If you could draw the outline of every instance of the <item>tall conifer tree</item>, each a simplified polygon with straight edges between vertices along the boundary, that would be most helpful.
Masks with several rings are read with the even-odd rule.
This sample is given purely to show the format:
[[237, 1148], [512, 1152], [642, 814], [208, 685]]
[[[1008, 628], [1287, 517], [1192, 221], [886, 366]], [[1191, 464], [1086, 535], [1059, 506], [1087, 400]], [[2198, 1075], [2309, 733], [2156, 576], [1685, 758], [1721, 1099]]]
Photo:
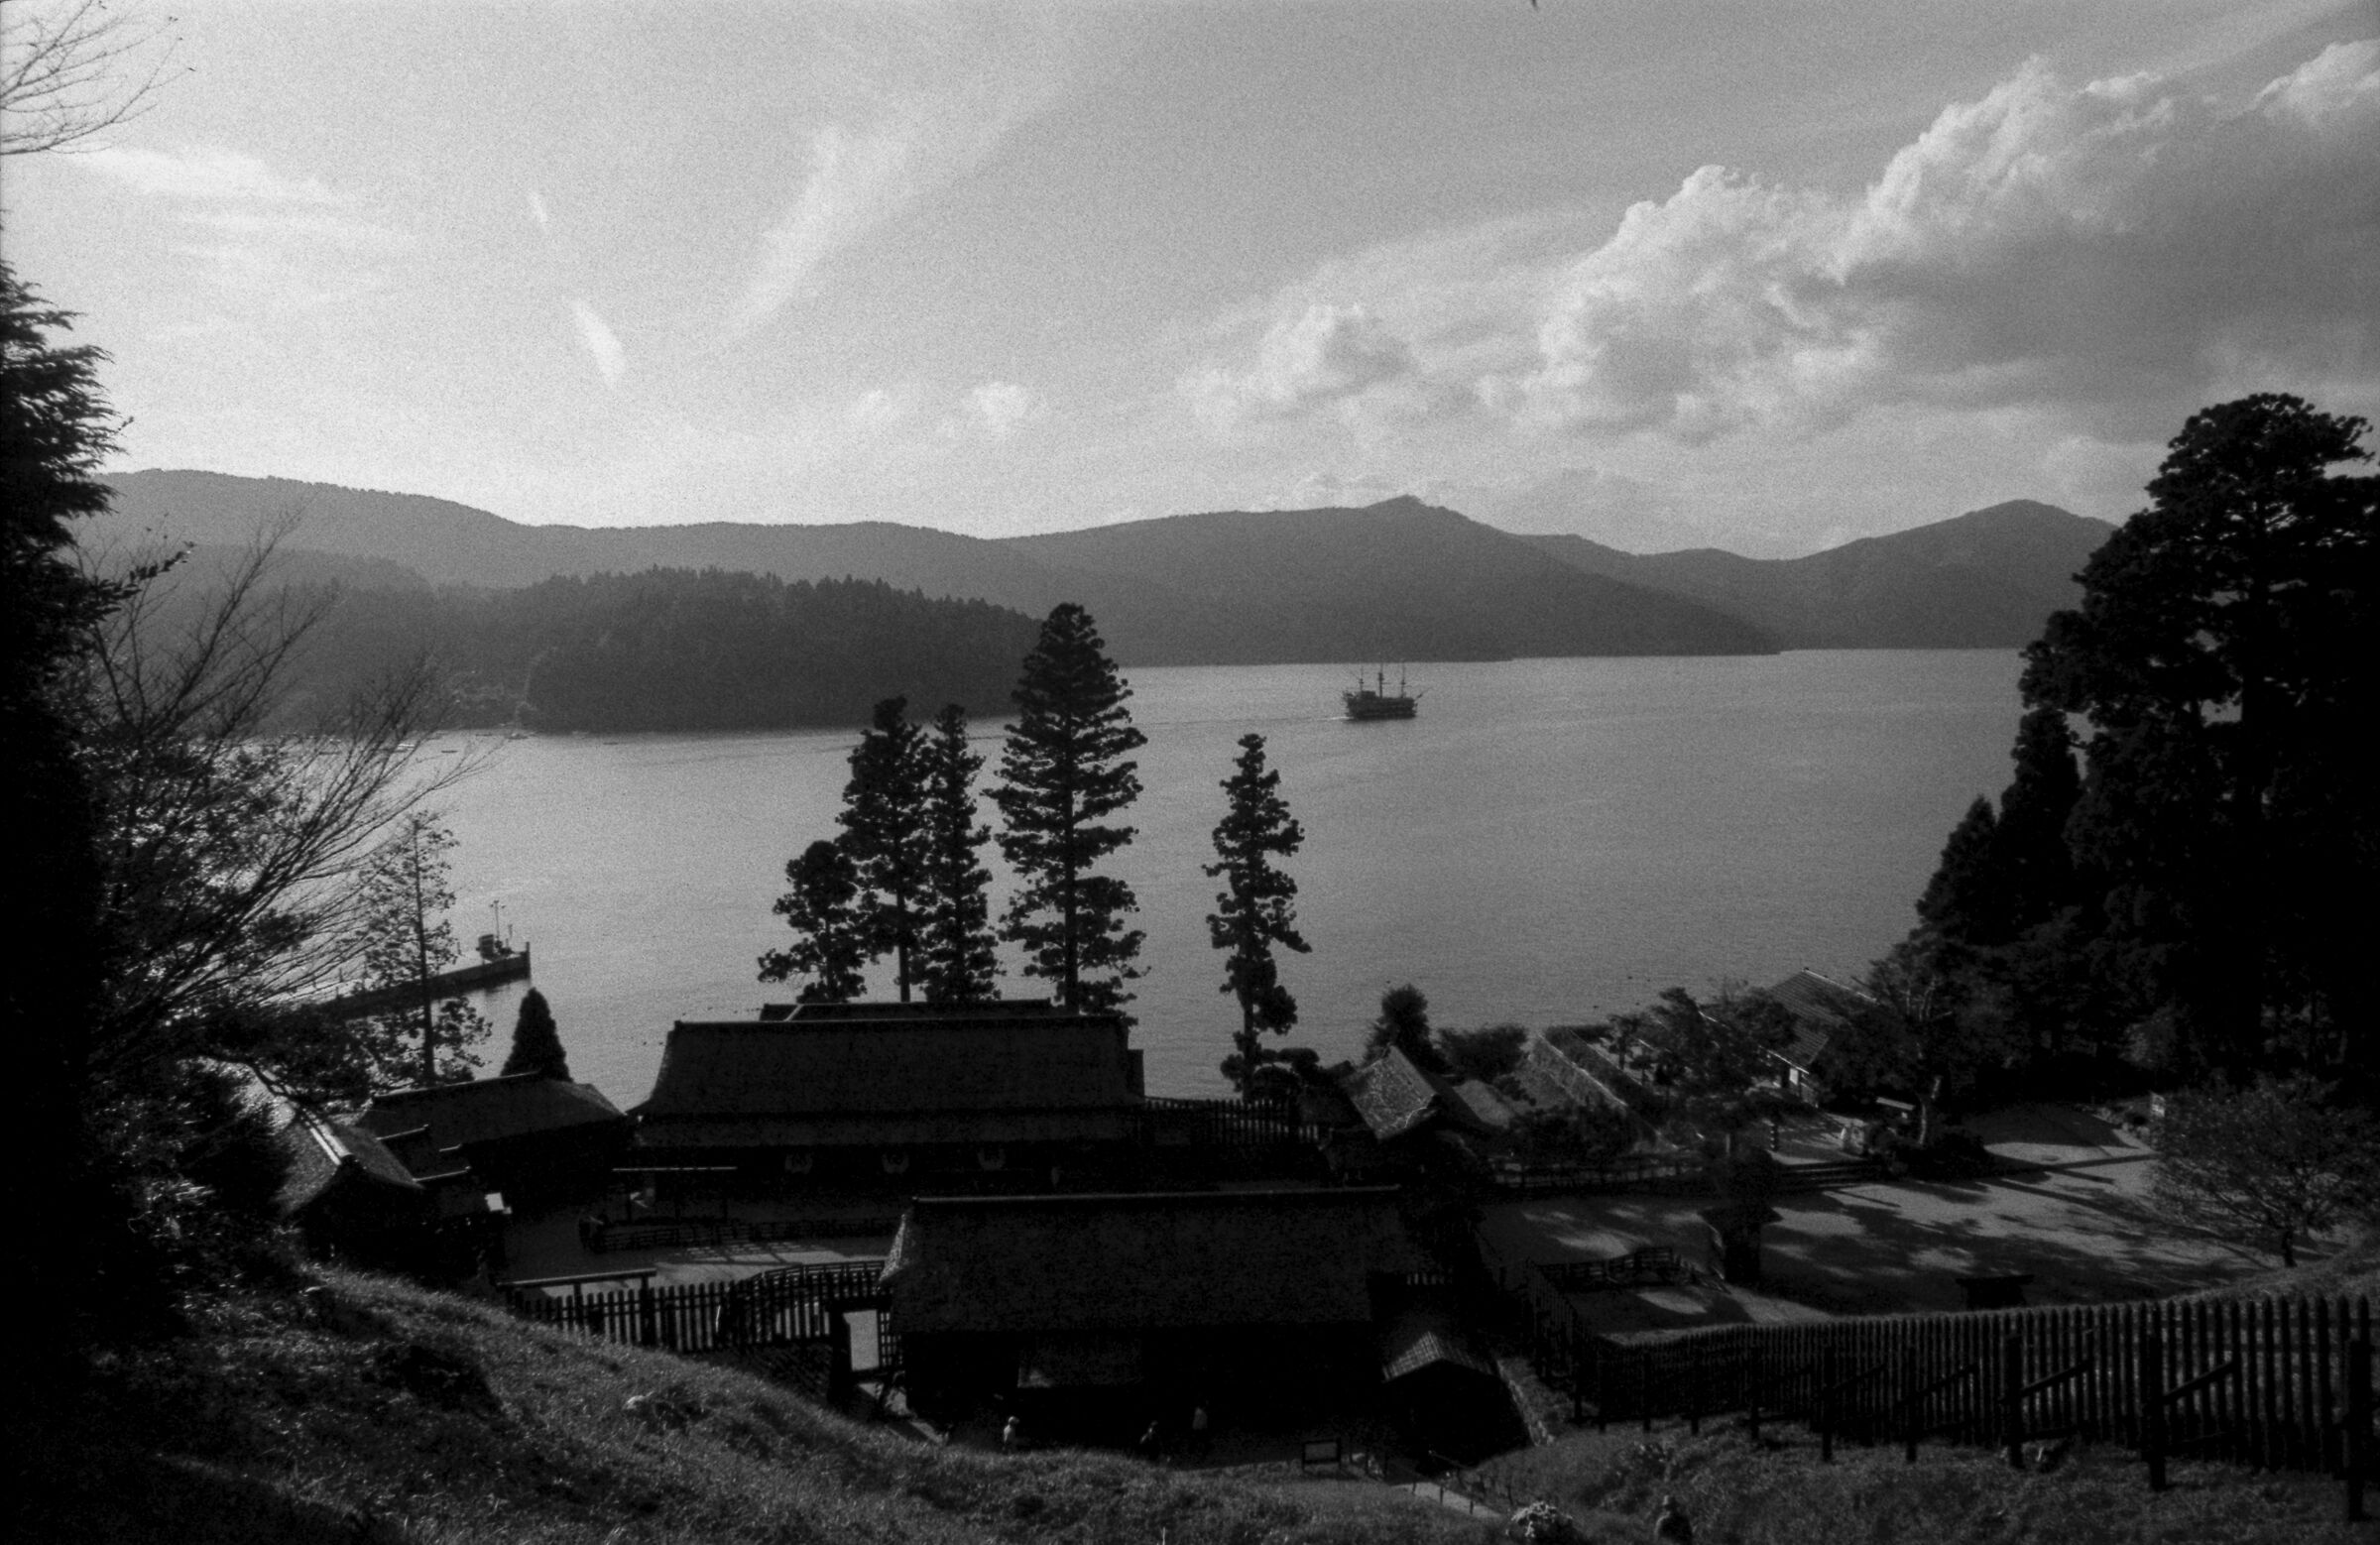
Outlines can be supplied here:
[[2065, 831], [2082, 789], [2065, 713], [2045, 705], [2028, 711], [2021, 721], [2013, 751], [2015, 772], [2000, 801], [1996, 839], [2012, 929], [2021, 932], [2051, 918], [2076, 900], [2076, 872]]
[[567, 1081], [571, 1076], [551, 1009], [542, 992], [533, 987], [525, 994], [519, 1010], [510, 1052], [501, 1072], [507, 1077], [527, 1073]]
[[774, 903], [773, 912], [785, 918], [797, 937], [790, 947], [767, 952], [759, 958], [759, 981], [781, 982], [797, 976], [808, 978], [796, 996], [799, 1002], [842, 1003], [857, 997], [864, 987], [864, 971], [870, 955], [867, 931], [859, 910], [860, 882], [851, 859], [835, 842], [820, 839], [784, 866], [789, 888]]
[[1235, 996], [1243, 1017], [1235, 1039], [1236, 1056], [1225, 1064], [1227, 1073], [1235, 1073], [1244, 1096], [1253, 1096], [1258, 1069], [1266, 1062], [1262, 1033], [1285, 1034], [1297, 1019], [1297, 1002], [1279, 980], [1275, 946], [1304, 954], [1311, 949], [1295, 926], [1296, 882], [1273, 862], [1298, 852], [1304, 833], [1279, 792], [1280, 774], [1266, 766], [1264, 737], [1253, 733], [1242, 737], [1234, 775], [1221, 784], [1228, 797], [1227, 811], [1212, 835], [1219, 861], [1203, 866], [1206, 876], [1226, 882], [1207, 920], [1212, 946], [1227, 953], [1222, 991]]
[[851, 754], [840, 844], [854, 866], [860, 888], [858, 907], [872, 959], [890, 952], [894, 958], [898, 999], [906, 1003], [919, 973], [914, 956], [925, 905], [925, 791], [920, 729], [905, 718], [906, 699], [894, 696], [876, 704], [872, 725]]
[[2005, 943], [2009, 935], [2009, 905], [1999, 838], [1999, 821], [1989, 798], [1978, 795], [1947, 840], [1937, 869], [1916, 906], [1924, 925], [1941, 941], [1959, 945], [1986, 947]]
[[1005, 818], [998, 843], [1020, 883], [1007, 914], [1004, 936], [1026, 948], [1026, 973], [1054, 981], [1060, 1001], [1077, 1010], [1115, 1010], [1129, 997], [1122, 984], [1141, 974], [1132, 964], [1144, 935], [1125, 925], [1137, 903], [1126, 881], [1092, 871], [1097, 862], [1130, 843], [1134, 828], [1105, 821], [1131, 803], [1142, 787], [1129, 754], [1145, 743], [1125, 706], [1130, 695], [1087, 611], [1066, 602], [1050, 612], [1014, 689], [1017, 717], [1005, 739], [1001, 783], [992, 793]]
[[978, 856], [992, 833], [978, 822], [974, 779], [985, 759], [969, 749], [965, 710], [955, 704], [946, 706], [935, 721], [933, 735], [919, 746], [925, 806], [924, 876], [926, 896], [920, 937], [922, 986], [928, 1003], [972, 1003], [991, 998], [998, 971], [989, 907], [990, 875]]

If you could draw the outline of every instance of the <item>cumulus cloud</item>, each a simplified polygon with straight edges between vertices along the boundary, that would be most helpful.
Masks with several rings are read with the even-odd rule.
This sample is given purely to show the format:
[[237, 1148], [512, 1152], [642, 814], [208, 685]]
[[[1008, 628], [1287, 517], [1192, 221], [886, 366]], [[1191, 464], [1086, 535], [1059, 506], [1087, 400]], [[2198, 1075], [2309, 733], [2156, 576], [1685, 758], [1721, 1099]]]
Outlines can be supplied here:
[[2143, 75], [2070, 86], [2035, 64], [1975, 102], [1951, 106], [1853, 201], [1777, 188], [1712, 166], [1694, 173], [1668, 201], [1632, 207], [1611, 239], [1562, 272], [1538, 329], [1536, 366], [1490, 385], [1490, 399], [1522, 416], [1589, 430], [1657, 428], [1692, 441], [1748, 425], [1823, 425], [1886, 402], [1926, 401], [1958, 407], [2064, 404], [2119, 427], [2143, 410], [2160, 419], [2209, 385], [2274, 366], [2367, 377], [2380, 369], [2380, 43], [2337, 45], [2232, 112]]
[[1377, 387], [1416, 378], [1419, 364], [1412, 347], [1362, 306], [1315, 303], [1296, 316], [1277, 321], [1265, 332], [1251, 365], [1239, 371], [1213, 367], [1185, 379], [1181, 387], [1201, 415], [1218, 427], [1229, 428], [1244, 422], [1295, 417], [1320, 408], [1353, 404]]
[[584, 299], [573, 298], [570, 303], [570, 309], [585, 348], [606, 386], [617, 388], [627, 371], [626, 351], [614, 331]]
[[2158, 433], [2214, 392], [2380, 382], [2380, 42], [2335, 45], [2245, 101], [2214, 102], [2150, 74], [2077, 83], [2031, 63], [1975, 100], [1951, 105], [1853, 195], [1779, 184], [1744, 171], [1704, 166], [1665, 199], [1636, 203], [1596, 241], [1552, 212], [1337, 260], [1218, 331], [1235, 340], [1224, 362], [1182, 377], [1182, 394], [1217, 428], [1312, 417], [1359, 426], [1481, 412], [1524, 430], [1704, 442], [1742, 430], [1816, 433], [1887, 408], [2056, 413], [2095, 438], [2129, 444]]
[[541, 230], [550, 229], [551, 219], [547, 204], [538, 190], [532, 188], [527, 191], [527, 205], [529, 214], [533, 222]]
[[950, 436], [969, 435], [995, 440], [1006, 439], [1024, 424], [1045, 414], [1047, 401], [1029, 387], [995, 379], [980, 384], [965, 394], [961, 415], [945, 422], [944, 432]]

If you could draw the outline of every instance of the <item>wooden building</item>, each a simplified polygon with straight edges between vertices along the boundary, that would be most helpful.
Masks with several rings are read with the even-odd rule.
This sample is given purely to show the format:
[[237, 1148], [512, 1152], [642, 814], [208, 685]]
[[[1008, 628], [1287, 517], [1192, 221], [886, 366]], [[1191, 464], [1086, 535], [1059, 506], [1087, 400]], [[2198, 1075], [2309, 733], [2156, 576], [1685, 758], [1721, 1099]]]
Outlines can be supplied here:
[[296, 1227], [313, 1251], [376, 1265], [407, 1266], [422, 1253], [437, 1212], [430, 1190], [368, 1130], [293, 1106], [275, 1134], [288, 1162], [275, 1202], [280, 1218]]
[[1874, 1001], [1857, 989], [1805, 968], [1765, 990], [1767, 995], [1792, 1014], [1793, 1039], [1769, 1054], [1780, 1067], [1779, 1084], [1813, 1104], [1822, 1103], [1829, 1093], [1827, 1059], [1835, 1043], [1847, 1032], [1852, 1016]]
[[1137, 1142], [1143, 1102], [1140, 1061], [1118, 1014], [1077, 1012], [1046, 1002], [1003, 1001], [971, 1005], [870, 1003], [772, 1007], [752, 1020], [681, 1020], [671, 1027], [652, 1096], [637, 1109], [639, 1158], [658, 1166], [735, 1166], [749, 1175], [786, 1175], [853, 1180], [958, 1172], [1030, 1174], [1041, 1179]]
[[534, 1073], [404, 1090], [377, 1098], [355, 1123], [385, 1144], [416, 1178], [431, 1184], [467, 1170], [476, 1191], [500, 1193], [513, 1205], [601, 1193], [631, 1135], [631, 1121], [594, 1087]]
[[958, 1410], [992, 1397], [1032, 1405], [1185, 1411], [1194, 1403], [1283, 1410], [1376, 1387], [1378, 1327], [1418, 1260], [1400, 1223], [1393, 1187], [916, 1199], [903, 1218], [882, 1279], [901, 1344], [912, 1400], [923, 1410]]

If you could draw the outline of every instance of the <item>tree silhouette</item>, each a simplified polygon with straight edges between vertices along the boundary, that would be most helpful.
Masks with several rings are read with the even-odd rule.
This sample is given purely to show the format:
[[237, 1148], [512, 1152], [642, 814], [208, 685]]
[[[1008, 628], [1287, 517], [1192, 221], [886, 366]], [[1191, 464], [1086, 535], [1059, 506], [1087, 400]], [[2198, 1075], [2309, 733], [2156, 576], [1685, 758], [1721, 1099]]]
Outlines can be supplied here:
[[851, 775], [844, 791], [841, 847], [852, 862], [859, 886], [858, 914], [873, 959], [889, 952], [894, 958], [897, 997], [906, 1004], [918, 974], [913, 956], [925, 904], [926, 797], [920, 729], [905, 719], [906, 699], [895, 696], [876, 703], [872, 723], [850, 756]]
[[1443, 1071], [1443, 1059], [1433, 1042], [1426, 997], [1410, 982], [1386, 992], [1380, 1000], [1380, 1012], [1367, 1031], [1366, 1060], [1375, 1059], [1394, 1047], [1424, 1069]]
[[[432, 980], [454, 964], [460, 953], [448, 914], [456, 901], [448, 879], [455, 838], [429, 809], [410, 811], [365, 862], [356, 946], [371, 985], [404, 995], [406, 1008], [378, 1017], [377, 1074], [398, 1083], [412, 1081], [421, 1086], [472, 1079], [471, 1048], [488, 1037], [491, 1026], [459, 994], [439, 999]], [[419, 1049], [409, 1058], [399, 1052], [404, 1040], [417, 1033]]]
[[933, 735], [918, 747], [925, 811], [923, 852], [924, 915], [920, 928], [921, 980], [928, 1003], [972, 1003], [992, 997], [998, 970], [995, 941], [990, 925], [989, 873], [978, 857], [992, 833], [978, 822], [974, 780], [985, 760], [969, 749], [967, 719], [961, 706], [947, 705], [935, 721]]
[[2067, 829], [2078, 861], [2096, 876], [2108, 924], [2103, 951], [2134, 985], [2133, 1012], [2171, 1010], [2191, 1057], [2235, 1072], [2270, 1059], [2276, 1042], [2319, 1065], [2350, 1071], [2373, 995], [2358, 962], [2380, 892], [2380, 824], [2356, 745], [2380, 699], [2380, 480], [2332, 472], [2367, 459], [2364, 418], [2323, 414], [2298, 398], [2264, 393], [2202, 410], [2189, 418], [2149, 487], [2152, 504], [2116, 531], [2083, 567], [2082, 605], [2056, 614], [2028, 653], [2022, 690], [2029, 705], [2087, 717], [2087, 779]]
[[834, 842], [821, 839], [784, 866], [789, 889], [774, 903], [773, 912], [785, 918], [796, 938], [787, 948], [772, 950], [759, 957], [759, 981], [774, 983], [798, 976], [807, 979], [796, 995], [798, 1002], [847, 1003], [864, 989], [864, 971], [870, 956], [869, 935], [859, 909], [860, 886], [853, 860]]
[[1134, 828], [1105, 822], [1136, 798], [1141, 786], [1130, 753], [1146, 743], [1125, 707], [1130, 695], [1086, 610], [1068, 602], [1049, 613], [1013, 693], [1018, 712], [1005, 739], [1001, 783], [992, 793], [1005, 818], [998, 843], [1020, 883], [1007, 913], [1004, 935], [1027, 951], [1026, 973], [1056, 982], [1060, 1001], [1077, 1010], [1117, 1010], [1129, 996], [1122, 985], [1141, 974], [1132, 964], [1144, 936], [1124, 921], [1137, 906], [1130, 885], [1117, 877], [1095, 873], [1092, 866], [1130, 843]]
[[526, 993], [520, 1006], [509, 1054], [502, 1068], [502, 1075], [536, 1074], [548, 1078], [567, 1081], [571, 1077], [556, 1023], [547, 1001], [540, 991], [533, 987]]
[[1207, 921], [1213, 947], [1226, 952], [1223, 992], [1233, 994], [1241, 1010], [1241, 1026], [1234, 1038], [1236, 1056], [1226, 1064], [1227, 1075], [1235, 1073], [1244, 1097], [1253, 1095], [1257, 1073], [1266, 1060], [1262, 1034], [1285, 1034], [1296, 1022], [1298, 1005], [1279, 979], [1275, 946], [1304, 954], [1311, 948], [1295, 927], [1296, 883], [1273, 862], [1298, 852], [1304, 835], [1278, 790], [1280, 774], [1266, 766], [1264, 737], [1253, 733], [1242, 737], [1233, 776], [1222, 782], [1228, 809], [1211, 836], [1219, 860], [1202, 868], [1206, 876], [1226, 883]]

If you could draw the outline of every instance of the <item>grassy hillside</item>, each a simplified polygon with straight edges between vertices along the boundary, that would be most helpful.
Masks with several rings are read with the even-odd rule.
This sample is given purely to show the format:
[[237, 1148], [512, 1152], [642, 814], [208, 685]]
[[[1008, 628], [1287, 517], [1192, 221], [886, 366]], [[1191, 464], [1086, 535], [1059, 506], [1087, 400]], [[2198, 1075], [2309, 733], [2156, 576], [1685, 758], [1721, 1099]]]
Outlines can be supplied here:
[[[496, 1542], [1116, 1542], [1120, 1545], [1487, 1545], [1492, 1528], [1367, 1482], [1298, 1482], [1264, 1473], [1179, 1475], [1119, 1458], [1068, 1452], [1001, 1457], [936, 1447], [825, 1413], [798, 1396], [744, 1374], [531, 1327], [490, 1305], [334, 1270], [332, 1313], [314, 1313], [290, 1292], [211, 1305], [190, 1339], [106, 1360], [84, 1396], [46, 1410], [12, 1399], [6, 1436], [23, 1481], [10, 1490], [9, 1538], [31, 1542], [171, 1541], [297, 1545]], [[2148, 1493], [2138, 1461], [2121, 1449], [2079, 1450], [2052, 1474], [2012, 1472], [1990, 1454], [1930, 1446], [1906, 1469], [1896, 1448], [1842, 1446], [1835, 1466], [1820, 1466], [1809, 1434], [1772, 1424], [1758, 1445], [1717, 1423], [1700, 1438], [1671, 1422], [1656, 1432], [1582, 1433], [1490, 1463], [1497, 1492], [1555, 1499], [1599, 1542], [1642, 1541], [1661, 1494], [1680, 1498], [1707, 1545], [2127, 1545], [2369, 1540], [2373, 1528], [2344, 1526], [2335, 1482], [2178, 1463], [2171, 1491]]]
[[1174, 1544], [1479, 1545], [1482, 1526], [1384, 1490], [1357, 1507], [1301, 1501], [1261, 1485], [1186, 1480], [1126, 1459], [1059, 1453], [1001, 1458], [934, 1447], [824, 1413], [792, 1393], [740, 1373], [531, 1327], [494, 1306], [334, 1271], [335, 1316], [306, 1313], [294, 1295], [249, 1298], [207, 1309], [199, 1337], [108, 1362], [87, 1397], [45, 1412], [11, 1400], [8, 1442], [29, 1485], [13, 1488], [11, 1539], [30, 1542], [173, 1541], [314, 1545], [332, 1542], [799, 1542], [1170, 1541]]

